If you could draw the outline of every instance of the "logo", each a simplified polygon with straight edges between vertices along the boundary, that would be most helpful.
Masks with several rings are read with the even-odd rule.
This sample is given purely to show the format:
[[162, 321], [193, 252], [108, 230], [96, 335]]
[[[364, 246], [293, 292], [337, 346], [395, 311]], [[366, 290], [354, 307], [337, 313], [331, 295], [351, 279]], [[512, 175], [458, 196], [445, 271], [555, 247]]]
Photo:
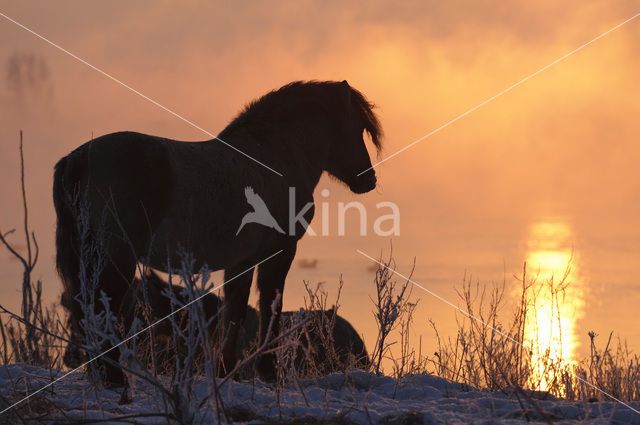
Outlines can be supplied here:
[[257, 195], [252, 187], [246, 187], [244, 192], [247, 201], [254, 211], [248, 213], [244, 216], [238, 229], [236, 235], [237, 236], [245, 225], [249, 223], [256, 223], [274, 229], [280, 233], [285, 234], [284, 230], [280, 227], [268, 209], [265, 203], [261, 197]]
[[[247, 224], [254, 223], [273, 229], [282, 234], [296, 235], [295, 230], [300, 224], [309, 236], [316, 236], [317, 234], [305, 219], [305, 214], [314, 206], [314, 202], [307, 202], [300, 211], [296, 209], [296, 187], [289, 187], [289, 204], [288, 233], [281, 227], [270, 212], [264, 201], [251, 186], [247, 186], [244, 190], [246, 201], [253, 210], [245, 214], [236, 233], [236, 237]], [[330, 232], [330, 222], [335, 222], [337, 226], [337, 236], [345, 236], [347, 222], [351, 222], [350, 227], [354, 227], [354, 221], [359, 218], [359, 236], [366, 236], [368, 232], [368, 223], [370, 223], [367, 209], [363, 203], [353, 201], [347, 203], [337, 202], [337, 221], [329, 220], [332, 215], [329, 202], [321, 201], [316, 209], [320, 224], [321, 236], [328, 236]], [[389, 210], [387, 214], [377, 214], [373, 223], [373, 232], [378, 236], [398, 236], [400, 232], [400, 210], [395, 203], [386, 201], [375, 204], [378, 213], [383, 209]], [[323, 189], [320, 193], [320, 197], [325, 199], [329, 197], [329, 189]], [[348, 218], [348, 211], [353, 211]]]

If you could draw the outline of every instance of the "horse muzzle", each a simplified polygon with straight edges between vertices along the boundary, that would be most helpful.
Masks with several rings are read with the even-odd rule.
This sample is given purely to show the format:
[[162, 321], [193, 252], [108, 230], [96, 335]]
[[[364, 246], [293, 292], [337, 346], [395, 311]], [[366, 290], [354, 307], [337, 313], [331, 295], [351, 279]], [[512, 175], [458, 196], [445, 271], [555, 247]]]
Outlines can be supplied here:
[[366, 193], [374, 189], [377, 183], [377, 179], [374, 172], [371, 170], [360, 176], [356, 178], [355, 182], [349, 185], [351, 191], [357, 194], [361, 194]]

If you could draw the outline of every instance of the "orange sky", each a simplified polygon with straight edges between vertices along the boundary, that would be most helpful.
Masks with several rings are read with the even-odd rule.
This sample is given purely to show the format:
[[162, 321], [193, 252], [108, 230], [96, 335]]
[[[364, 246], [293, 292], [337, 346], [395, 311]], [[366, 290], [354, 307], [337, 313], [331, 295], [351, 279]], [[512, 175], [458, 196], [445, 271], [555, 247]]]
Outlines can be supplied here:
[[[368, 6], [342, 1], [240, 4], [195, 2], [139, 4], [110, 2], [108, 7], [92, 2], [33, 2], [29, 4], [0, 1], [1, 11], [210, 131], [217, 134], [246, 102], [289, 81], [303, 79], [346, 79], [376, 103], [386, 134], [383, 158], [638, 12], [636, 1], [539, 1], [366, 2]], [[360, 198], [370, 206], [385, 199], [398, 203], [402, 212], [402, 236], [407, 241], [403, 253], [407, 258], [426, 235], [459, 231], [487, 218], [517, 229], [532, 216], [566, 214], [588, 227], [600, 221], [621, 234], [640, 220], [638, 193], [640, 90], [640, 19], [626, 25], [378, 168], [380, 188]], [[31, 218], [44, 252], [40, 273], [51, 281], [55, 216], [51, 199], [52, 167], [58, 159], [94, 135], [128, 129], [184, 140], [203, 140], [207, 136], [0, 17], [0, 203], [0, 228], [4, 230], [20, 225], [16, 134], [24, 129]], [[15, 265], [1, 253], [0, 286], [16, 282]], [[356, 199], [345, 188], [323, 179], [320, 186], [331, 188], [335, 201]], [[389, 243], [369, 238], [365, 242], [375, 254]], [[316, 243], [318, 251], [338, 242], [331, 239]]]

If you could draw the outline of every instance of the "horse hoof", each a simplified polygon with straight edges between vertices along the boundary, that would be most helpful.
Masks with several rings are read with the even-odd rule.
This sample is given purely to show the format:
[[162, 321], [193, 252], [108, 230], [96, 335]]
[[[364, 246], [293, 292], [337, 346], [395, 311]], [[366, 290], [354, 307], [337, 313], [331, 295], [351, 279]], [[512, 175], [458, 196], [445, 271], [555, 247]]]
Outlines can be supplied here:
[[275, 382], [277, 378], [275, 362], [275, 356], [267, 354], [262, 356], [259, 360], [257, 367], [257, 372], [261, 379], [265, 382]]
[[120, 405], [125, 405], [129, 404], [133, 401], [132, 400], [129, 393], [130, 393], [130, 388], [126, 385], [121, 394], [120, 399], [118, 403]]
[[110, 388], [125, 387], [125, 391], [128, 386], [127, 380], [125, 375], [121, 369], [109, 365], [106, 367], [103, 383], [105, 387]]
[[67, 347], [63, 356], [63, 364], [68, 367], [74, 369], [80, 366], [83, 362], [83, 355], [81, 351], [77, 348]]
[[277, 376], [274, 370], [273, 372], [261, 373], [260, 376], [261, 380], [266, 383], [275, 383], [277, 379]]

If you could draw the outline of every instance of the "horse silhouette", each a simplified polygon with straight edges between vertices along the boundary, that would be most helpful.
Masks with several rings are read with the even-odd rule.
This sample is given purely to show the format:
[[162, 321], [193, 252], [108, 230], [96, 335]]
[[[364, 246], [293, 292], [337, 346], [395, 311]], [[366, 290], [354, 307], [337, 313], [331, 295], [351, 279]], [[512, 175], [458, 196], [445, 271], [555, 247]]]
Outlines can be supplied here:
[[[225, 324], [228, 333], [223, 348], [223, 370], [229, 372], [235, 366], [238, 334], [246, 315], [253, 270], [257, 267], [257, 284], [260, 295], [260, 342], [266, 337], [274, 299], [283, 292], [286, 277], [296, 252], [296, 248], [314, 214], [313, 192], [322, 174], [326, 172], [343, 182], [355, 193], [366, 193], [376, 187], [376, 179], [363, 137], [366, 131], [377, 150], [381, 149], [381, 127], [371, 105], [361, 93], [346, 82], [311, 82], [291, 83], [252, 102], [218, 135], [224, 144], [215, 139], [201, 142], [183, 142], [132, 132], [111, 133], [85, 143], [60, 160], [55, 166], [53, 195], [57, 218], [56, 243], [57, 249], [56, 264], [63, 281], [62, 305], [69, 311], [68, 326], [80, 341], [83, 336], [83, 310], [79, 297], [84, 287], [108, 297], [110, 311], [119, 312], [125, 295], [133, 282], [138, 261], [160, 271], [170, 271], [184, 260], [185, 252], [194, 260], [189, 264], [196, 270], [206, 264], [210, 270], [223, 270], [227, 283], [224, 288]], [[265, 226], [246, 226], [238, 233], [243, 217], [251, 211], [245, 191], [249, 186], [259, 194], [276, 222], [289, 224], [287, 233]], [[122, 370], [111, 362], [99, 360], [106, 382], [114, 384], [127, 383]], [[272, 353], [259, 358], [257, 367], [263, 377], [269, 379], [275, 375], [275, 359]], [[290, 208], [300, 212], [300, 220], [290, 221]], [[118, 360], [118, 349], [105, 354], [112, 360]], [[96, 302], [95, 313], [103, 312], [103, 303]], [[278, 319], [272, 332], [279, 334]], [[112, 346], [106, 341], [101, 349], [106, 350]], [[280, 316], [281, 302], [274, 313]]]
[[[310, 368], [315, 372], [323, 375], [344, 370], [350, 367], [361, 369], [367, 369], [370, 360], [364, 342], [355, 328], [344, 318], [336, 313], [335, 307], [326, 310], [286, 311], [281, 312], [281, 320], [291, 322], [296, 314], [300, 314], [309, 321], [302, 329], [303, 339], [302, 337], [294, 360], [300, 372]], [[259, 318], [256, 310], [249, 306], [243, 327], [244, 331], [240, 339], [239, 346], [245, 349], [257, 346], [259, 342]], [[329, 341], [330, 346], [324, 345]], [[328, 325], [333, 321], [333, 326]]]

